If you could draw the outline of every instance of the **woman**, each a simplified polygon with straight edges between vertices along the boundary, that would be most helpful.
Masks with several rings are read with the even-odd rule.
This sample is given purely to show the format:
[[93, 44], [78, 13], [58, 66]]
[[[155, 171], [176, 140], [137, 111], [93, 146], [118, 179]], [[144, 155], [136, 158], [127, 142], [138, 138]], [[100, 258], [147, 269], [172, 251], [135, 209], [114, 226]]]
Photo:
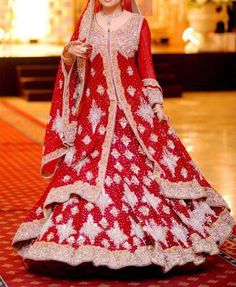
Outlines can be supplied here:
[[175, 266], [192, 262], [197, 265], [203, 263], [207, 256], [219, 253], [219, 244], [223, 243], [230, 235], [234, 222], [227, 204], [206, 180], [188, 153], [173, 129], [168, 124], [168, 117], [164, 111], [162, 90], [156, 78], [152, 61], [150, 31], [147, 21], [140, 13], [135, 1], [105, 0], [94, 1], [90, 0], [80, 18], [70, 42], [63, 51], [58, 71], [44, 144], [41, 172], [44, 177], [52, 178], [48, 188], [16, 232], [12, 243], [24, 260], [27, 266], [38, 263], [42, 266], [50, 260], [76, 266], [84, 262], [91, 262], [96, 266], [105, 265], [115, 270], [127, 266], [143, 266], [154, 264], [161, 266], [165, 273]]

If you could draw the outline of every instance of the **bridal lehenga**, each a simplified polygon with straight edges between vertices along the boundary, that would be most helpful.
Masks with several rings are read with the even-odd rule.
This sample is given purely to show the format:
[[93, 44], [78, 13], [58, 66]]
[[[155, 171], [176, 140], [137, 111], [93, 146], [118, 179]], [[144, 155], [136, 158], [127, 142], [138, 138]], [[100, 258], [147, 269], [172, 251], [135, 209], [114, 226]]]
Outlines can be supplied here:
[[152, 111], [152, 104], [160, 100], [160, 87], [154, 72], [151, 53], [150, 32], [147, 20], [141, 14], [135, 2], [132, 3], [132, 14], [125, 24], [115, 30], [109, 32], [103, 29], [94, 18], [94, 1], [88, 1], [77, 25], [71, 40], [83, 37], [94, 47], [88, 61], [77, 57], [69, 66], [61, 56], [44, 142], [41, 171], [42, 175], [51, 180], [43, 195], [31, 210], [15, 234], [12, 244], [25, 261], [29, 260], [42, 265], [49, 261], [63, 262], [73, 266], [86, 262], [91, 262], [96, 266], [104, 265], [114, 269], [130, 266], [146, 266], [152, 264], [160, 265], [165, 273], [175, 266], [192, 262], [197, 265], [203, 263], [207, 256], [219, 253], [219, 247], [231, 234], [234, 223], [229, 207], [222, 197], [207, 181], [182, 144], [174, 129], [165, 121], [159, 122], [157, 115]]

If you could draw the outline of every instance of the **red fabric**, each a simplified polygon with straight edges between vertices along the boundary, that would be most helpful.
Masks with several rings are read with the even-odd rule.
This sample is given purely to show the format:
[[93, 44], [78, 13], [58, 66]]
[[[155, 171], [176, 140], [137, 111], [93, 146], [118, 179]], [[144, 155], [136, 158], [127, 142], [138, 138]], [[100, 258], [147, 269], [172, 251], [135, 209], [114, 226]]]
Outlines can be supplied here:
[[[44, 276], [41, 274], [30, 273], [25, 268], [21, 258], [10, 246], [11, 239], [17, 228], [35, 202], [41, 196], [43, 188], [46, 188], [46, 181], [41, 178], [38, 174], [37, 169], [40, 162], [40, 145], [28, 138], [29, 134], [36, 136], [39, 126], [34, 119], [32, 122], [30, 116], [25, 117], [24, 113], [18, 114], [16, 110], [9, 108], [7, 118], [14, 118], [19, 122], [24, 123], [25, 133], [27, 130], [27, 136], [15, 128], [14, 125], [9, 125], [4, 121], [0, 121], [0, 141], [1, 145], [0, 154], [1, 159], [0, 164], [1, 173], [0, 174], [1, 182], [0, 189], [1, 195], [0, 199], [1, 211], [0, 215], [1, 229], [1, 238], [0, 242], [1, 258], [1, 264], [0, 268], [1, 276], [9, 287], [36, 286], [43, 287], [50, 286], [65, 287], [78, 286], [97, 287], [105, 284], [110, 287], [131, 286], [135, 277], [135, 286], [141, 287], [160, 286], [160, 287], [186, 285], [193, 287], [199, 287], [206, 284], [210, 287], [234, 286], [236, 270], [234, 266], [218, 256], [209, 257], [204, 266], [192, 267], [180, 267], [168, 274], [163, 275], [158, 267], [154, 268], [154, 266], [143, 267], [141, 273], [139, 268], [124, 270], [107, 270], [97, 269], [93, 277], [90, 272], [93, 270], [91, 265], [82, 268], [82, 265], [76, 268], [72, 274], [65, 264], [60, 266], [60, 271], [66, 274], [65, 278], [48, 276]], [[229, 238], [222, 248], [225, 253], [236, 259], [236, 246], [236, 242]], [[41, 264], [42, 271], [56, 272], [56, 268], [48, 268], [49, 262]], [[101, 273], [105, 275], [108, 277], [101, 277]], [[118, 279], [114, 281], [114, 276]], [[77, 276], [77, 279], [71, 280]]]
[[146, 19], [147, 18], [144, 18], [141, 30], [139, 47], [137, 60], [138, 62], [138, 67], [140, 75], [142, 79], [149, 78], [157, 79], [157, 77], [154, 68], [152, 56], [151, 45], [151, 35], [149, 25]]
[[[53, 92], [52, 101], [50, 110], [49, 115], [49, 120], [46, 129], [44, 138], [43, 151], [43, 156], [47, 155], [65, 146], [66, 141], [64, 134], [60, 136], [52, 129], [53, 124], [56, 118], [58, 112], [62, 118], [63, 106], [63, 90], [65, 82], [65, 78], [63, 74], [62, 67], [62, 59], [61, 57], [59, 64]], [[71, 96], [74, 94], [77, 81], [78, 83], [77, 67], [76, 63], [72, 68], [70, 65], [64, 64], [68, 74], [68, 72], [72, 69], [71, 77], [69, 85], [70, 93]], [[41, 166], [41, 173], [45, 175], [50, 176], [55, 172], [56, 166], [60, 163], [61, 157], [57, 158]], [[80, 27], [81, 21], [89, 3], [89, 0], [84, 10], [78, 20], [72, 36], [71, 37], [70, 41], [74, 41], [77, 40]], [[77, 121], [77, 118], [72, 116], [70, 112], [70, 117], [69, 121]], [[69, 102], [71, 107], [74, 100], [70, 97]]]
[[[78, 83], [76, 64], [69, 84], [70, 94], [63, 100], [69, 100], [69, 125], [76, 122], [76, 135], [72, 144], [67, 137], [67, 129], [61, 130], [62, 92], [63, 75], [59, 75], [52, 104], [50, 125], [46, 135], [46, 152], [53, 151], [65, 144], [71, 144], [56, 171], [48, 187], [17, 232], [14, 241], [16, 246], [26, 241], [27, 248], [20, 254], [25, 258], [33, 258], [36, 262], [46, 258], [75, 264], [90, 261], [116, 268], [123, 266], [156, 263], [168, 270], [174, 266], [192, 261], [198, 264], [205, 259], [206, 254], [217, 254], [217, 243], [227, 237], [233, 222], [224, 200], [216, 192], [202, 175], [175, 132], [167, 122], [160, 122], [154, 113], [143, 90], [143, 84], [135, 60], [138, 44], [137, 30], [144, 21], [141, 40], [141, 52], [144, 57], [148, 48], [150, 53], [150, 38], [145, 45], [148, 28], [146, 21], [139, 15], [133, 15], [132, 21], [120, 31], [113, 35], [113, 42], [104, 41], [104, 31], [93, 24], [91, 32], [91, 44], [96, 45], [97, 54], [89, 58], [86, 73], [87, 77], [78, 112], [76, 106], [77, 100], [75, 90]], [[140, 71], [146, 77], [151, 77], [150, 71], [146, 74], [145, 60], [141, 65]], [[151, 260], [149, 246], [157, 249]], [[51, 158], [45, 168], [51, 164], [52, 168], [56, 165]], [[112, 51], [108, 48], [109, 47], [116, 47]], [[80, 251], [86, 247], [85, 253]]]

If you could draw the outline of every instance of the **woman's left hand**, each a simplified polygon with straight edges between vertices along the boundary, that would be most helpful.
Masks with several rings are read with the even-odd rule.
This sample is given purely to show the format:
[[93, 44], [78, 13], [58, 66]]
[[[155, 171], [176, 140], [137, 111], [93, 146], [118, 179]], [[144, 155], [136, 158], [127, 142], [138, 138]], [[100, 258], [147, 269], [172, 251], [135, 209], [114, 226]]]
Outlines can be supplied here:
[[169, 121], [169, 116], [166, 114], [164, 110], [163, 105], [159, 104], [155, 104], [153, 108], [154, 113], [156, 113], [158, 118], [160, 122], [163, 121]]

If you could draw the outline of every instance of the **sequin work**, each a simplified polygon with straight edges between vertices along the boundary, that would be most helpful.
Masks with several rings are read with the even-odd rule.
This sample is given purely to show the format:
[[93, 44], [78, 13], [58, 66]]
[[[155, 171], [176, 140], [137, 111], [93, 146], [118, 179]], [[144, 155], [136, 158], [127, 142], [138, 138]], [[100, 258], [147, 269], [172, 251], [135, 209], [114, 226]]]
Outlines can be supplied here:
[[[12, 243], [24, 260], [31, 259], [34, 263], [52, 260], [63, 262], [74, 266], [90, 261], [96, 266], [105, 265], [113, 269], [129, 266], [145, 266], [151, 264], [160, 265], [165, 273], [177, 265], [182, 265], [188, 262], [199, 264], [205, 261], [206, 254], [219, 254], [218, 245], [224, 242], [231, 233], [234, 222], [227, 204], [207, 181], [184, 147], [173, 128], [166, 123], [160, 123], [150, 106], [156, 101], [161, 101], [159, 83], [153, 77], [153, 67], [142, 69], [143, 52], [151, 57], [149, 49], [145, 50], [148, 28], [146, 19], [138, 14], [134, 14], [127, 24], [119, 29], [108, 34], [92, 22], [89, 40], [94, 47], [93, 52], [89, 60], [88, 74], [83, 93], [79, 95], [80, 88], [76, 81], [72, 100], [64, 98], [66, 108], [62, 114], [55, 110], [55, 119], [49, 119], [49, 129], [65, 142], [65, 146], [54, 151], [50, 150], [43, 158], [43, 167], [48, 165], [56, 159], [61, 158], [60, 162], [52, 175], [50, 183], [42, 196], [19, 227], [13, 239]], [[73, 115], [72, 123], [65, 119]]]

